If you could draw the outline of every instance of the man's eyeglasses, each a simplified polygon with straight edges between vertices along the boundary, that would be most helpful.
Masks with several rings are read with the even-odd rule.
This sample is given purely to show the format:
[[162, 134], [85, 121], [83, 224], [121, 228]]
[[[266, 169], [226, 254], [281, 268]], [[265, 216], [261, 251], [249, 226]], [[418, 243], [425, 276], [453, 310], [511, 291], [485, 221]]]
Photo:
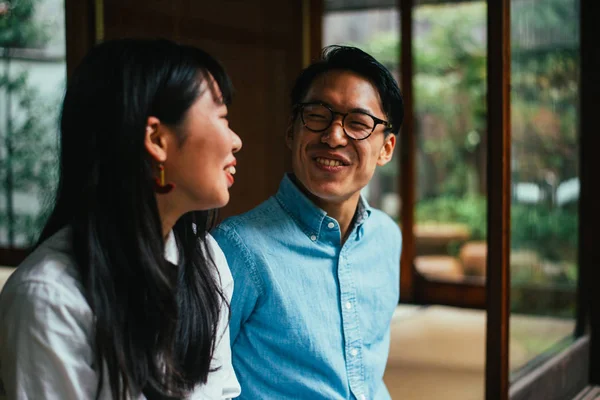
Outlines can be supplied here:
[[391, 129], [393, 125], [388, 122], [373, 116], [367, 113], [357, 111], [346, 113], [337, 112], [331, 109], [329, 106], [322, 103], [314, 102], [310, 103], [301, 103], [296, 106], [299, 111], [303, 125], [309, 130], [315, 132], [322, 132], [328, 129], [331, 125], [334, 119], [335, 115], [342, 115], [342, 126], [343, 130], [347, 136], [355, 140], [363, 140], [368, 138], [372, 133], [377, 125], [381, 124], [387, 129]]

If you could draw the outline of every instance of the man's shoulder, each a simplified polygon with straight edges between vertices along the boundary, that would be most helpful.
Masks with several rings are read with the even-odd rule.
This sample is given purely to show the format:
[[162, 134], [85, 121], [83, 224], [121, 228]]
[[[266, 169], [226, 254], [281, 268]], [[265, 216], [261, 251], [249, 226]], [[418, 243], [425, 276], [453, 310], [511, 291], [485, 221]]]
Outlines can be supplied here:
[[219, 244], [226, 239], [233, 240], [244, 238], [244, 243], [254, 245], [265, 241], [269, 241], [271, 237], [279, 235], [284, 225], [290, 224], [290, 218], [286, 211], [282, 208], [275, 197], [271, 197], [256, 207], [244, 213], [227, 218], [218, 225], [212, 232], [213, 235]]
[[402, 234], [398, 223], [394, 219], [384, 212], [378, 209], [372, 208], [370, 217], [368, 219], [365, 225], [366, 231], [366, 235], [379, 243], [394, 247], [400, 248], [402, 243]]
[[276, 200], [272, 197], [248, 212], [227, 218], [210, 233], [222, 250], [227, 260], [234, 279], [241, 270], [256, 277], [256, 268], [264, 263], [264, 250], [268, 248], [278, 234], [280, 222], [285, 217]]
[[375, 208], [371, 208], [371, 214], [369, 218], [372, 222], [378, 229], [383, 229], [386, 234], [395, 233], [400, 234], [400, 229], [398, 223], [391, 217], [386, 213], [380, 210]]
[[248, 230], [259, 229], [264, 226], [267, 222], [271, 221], [280, 214], [281, 210], [277, 202], [274, 197], [270, 198], [249, 211], [233, 216], [227, 218], [218, 225], [215, 231]]

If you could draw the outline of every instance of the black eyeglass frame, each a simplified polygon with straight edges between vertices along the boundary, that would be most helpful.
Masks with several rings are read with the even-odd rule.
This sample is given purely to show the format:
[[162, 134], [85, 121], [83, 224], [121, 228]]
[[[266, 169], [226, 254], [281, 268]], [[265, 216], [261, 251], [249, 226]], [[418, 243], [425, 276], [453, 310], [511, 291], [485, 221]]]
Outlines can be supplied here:
[[[295, 107], [296, 111], [300, 113], [300, 117], [304, 127], [309, 130], [316, 133], [323, 132], [330, 128], [334, 120], [335, 115], [342, 115], [342, 128], [346, 136], [354, 140], [364, 140], [370, 137], [378, 125], [383, 125], [386, 130], [392, 129], [392, 124], [387, 121], [383, 120], [365, 112], [359, 111], [354, 111], [346, 113], [335, 111], [327, 104], [320, 102], [306, 102], [302, 103], [298, 103]], [[373, 119], [374, 123], [371, 132], [366, 136], [362, 138], [355, 138], [349, 135], [345, 129], [344, 122], [346, 117], [350, 114], [356, 114], [356, 113], [368, 116]], [[304, 120], [303, 111], [305, 107], [311, 105], [319, 105], [324, 107], [329, 110], [331, 114], [331, 118], [328, 125], [323, 129], [317, 130], [309, 128]]]

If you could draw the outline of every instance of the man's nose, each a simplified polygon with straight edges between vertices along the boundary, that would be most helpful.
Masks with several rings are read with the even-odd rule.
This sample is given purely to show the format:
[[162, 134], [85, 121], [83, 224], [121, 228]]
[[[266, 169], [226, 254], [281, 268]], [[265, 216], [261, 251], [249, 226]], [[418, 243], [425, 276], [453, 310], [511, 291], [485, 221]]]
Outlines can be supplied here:
[[347, 145], [348, 139], [344, 131], [343, 126], [343, 118], [334, 118], [330, 126], [327, 130], [323, 132], [321, 138], [321, 142], [326, 143], [331, 147], [334, 148]]

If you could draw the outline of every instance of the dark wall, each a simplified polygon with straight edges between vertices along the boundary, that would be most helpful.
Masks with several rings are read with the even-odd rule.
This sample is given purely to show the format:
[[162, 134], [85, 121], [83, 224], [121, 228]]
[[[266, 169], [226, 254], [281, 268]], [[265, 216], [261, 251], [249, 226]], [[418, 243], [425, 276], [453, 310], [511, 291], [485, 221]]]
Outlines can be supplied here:
[[289, 113], [288, 95], [296, 75], [300, 72], [303, 62], [303, 27], [307, 28], [305, 18], [303, 26], [303, 0], [284, 1], [276, 0], [225, 0], [215, 1], [169, 0], [113, 0], [95, 1], [67, 0], [67, 59], [69, 71], [98, 36], [108, 39], [122, 37], [165, 37], [180, 42], [199, 46], [218, 58], [224, 65], [231, 77], [236, 90], [233, 104], [230, 108], [230, 124], [243, 140], [243, 149], [238, 155], [238, 166], [230, 204], [220, 214], [226, 216], [246, 211], [260, 203], [276, 191], [281, 177], [290, 165], [289, 153], [283, 140]]

